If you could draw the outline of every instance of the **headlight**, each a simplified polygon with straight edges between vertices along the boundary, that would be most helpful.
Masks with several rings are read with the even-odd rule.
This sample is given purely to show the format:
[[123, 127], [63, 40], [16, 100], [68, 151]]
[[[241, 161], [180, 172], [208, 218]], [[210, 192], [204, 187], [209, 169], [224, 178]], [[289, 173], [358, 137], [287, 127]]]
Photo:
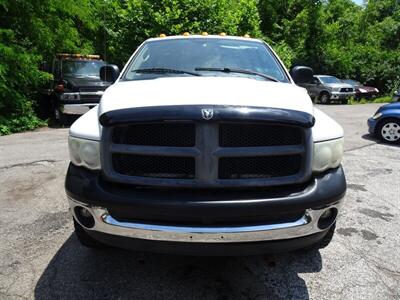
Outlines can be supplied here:
[[375, 120], [381, 117], [382, 115], [382, 113], [378, 112], [380, 113], [376, 113], [373, 117], [374, 121]]
[[78, 93], [64, 93], [60, 95], [60, 99], [63, 100], [80, 100], [80, 94]]
[[321, 172], [331, 168], [335, 168], [339, 166], [342, 160], [343, 154], [343, 147], [344, 139], [342, 138], [324, 142], [318, 142], [314, 143], [313, 171], [316, 172]]
[[374, 88], [375, 92], [379, 93], [379, 90], [376, 88]]
[[93, 170], [97, 170], [101, 169], [100, 156], [100, 142], [96, 141], [89, 140], [71, 137], [70, 136], [68, 140], [69, 148], [70, 160], [74, 165], [78, 166], [82, 166]]
[[367, 90], [361, 88], [358, 90], [362, 93], [367, 93]]

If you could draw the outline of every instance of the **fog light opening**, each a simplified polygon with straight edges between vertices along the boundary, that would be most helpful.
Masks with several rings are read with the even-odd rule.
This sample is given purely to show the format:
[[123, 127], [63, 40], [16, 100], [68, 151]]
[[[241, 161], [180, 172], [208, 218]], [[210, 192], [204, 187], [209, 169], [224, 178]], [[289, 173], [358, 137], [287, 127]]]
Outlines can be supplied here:
[[325, 229], [331, 226], [334, 222], [336, 218], [337, 214], [337, 209], [335, 208], [328, 208], [330, 209], [326, 209], [321, 215], [318, 222], [318, 227], [321, 229]]
[[86, 208], [80, 206], [76, 206], [74, 210], [75, 211], [75, 215], [78, 220], [80, 224], [87, 228], [91, 228], [94, 227], [95, 223], [95, 221], [90, 211]]

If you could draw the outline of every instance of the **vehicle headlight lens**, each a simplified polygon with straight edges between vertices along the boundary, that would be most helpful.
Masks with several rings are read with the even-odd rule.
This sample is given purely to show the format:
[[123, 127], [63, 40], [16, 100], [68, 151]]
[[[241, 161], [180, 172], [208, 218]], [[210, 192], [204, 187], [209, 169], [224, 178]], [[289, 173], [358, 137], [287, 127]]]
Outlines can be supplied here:
[[378, 112], [380, 113], [376, 113], [373, 117], [374, 121], [375, 120], [381, 117], [382, 115], [382, 113]]
[[375, 88], [374, 90], [378, 93], [379, 93], [379, 89]]
[[60, 95], [60, 99], [63, 100], [80, 100], [80, 94], [78, 93], [64, 93]]
[[69, 145], [69, 149], [70, 159], [73, 164], [77, 166], [82, 166], [93, 170], [97, 170], [101, 169], [100, 156], [100, 142], [72, 137], [69, 137], [68, 143]]
[[367, 93], [367, 90], [361, 88], [358, 90], [362, 93]]
[[314, 148], [313, 171], [316, 172], [322, 172], [326, 170], [331, 168], [335, 168], [339, 166], [342, 160], [343, 154], [343, 147], [344, 139], [340, 138], [334, 140], [322, 142], [318, 142], [314, 143]]

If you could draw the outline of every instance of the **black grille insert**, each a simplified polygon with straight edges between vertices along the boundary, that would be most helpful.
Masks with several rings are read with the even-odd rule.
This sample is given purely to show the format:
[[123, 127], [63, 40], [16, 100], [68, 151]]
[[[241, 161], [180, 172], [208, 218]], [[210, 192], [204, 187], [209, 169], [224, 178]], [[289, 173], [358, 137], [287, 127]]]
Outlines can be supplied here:
[[340, 92], [351, 92], [354, 90], [351, 88], [341, 88]]
[[252, 157], [227, 157], [219, 159], [219, 179], [243, 179], [266, 178], [270, 178], [288, 176], [294, 175], [300, 171], [301, 163], [301, 155], [287, 155], [283, 156], [274, 156]]
[[113, 143], [122, 144], [152, 146], [187, 147], [193, 147], [195, 144], [195, 127], [194, 123], [139, 123], [130, 125], [115, 127], [113, 133]]
[[290, 126], [267, 124], [259, 124], [255, 123], [251, 124], [229, 123], [221, 123], [219, 131], [219, 143], [221, 147], [255, 147], [268, 146], [291, 145], [298, 145], [302, 143], [302, 133], [300, 128]]
[[179, 179], [193, 179], [195, 175], [195, 160], [191, 157], [179, 157], [157, 156], [138, 155], [118, 154], [113, 154], [112, 157], [113, 167], [116, 172], [124, 175], [145, 177]]

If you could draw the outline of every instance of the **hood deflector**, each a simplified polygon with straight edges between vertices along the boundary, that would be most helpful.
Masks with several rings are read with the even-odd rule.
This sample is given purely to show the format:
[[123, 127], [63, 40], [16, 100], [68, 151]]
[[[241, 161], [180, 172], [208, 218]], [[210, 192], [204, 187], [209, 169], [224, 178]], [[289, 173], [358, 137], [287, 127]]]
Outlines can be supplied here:
[[[310, 128], [314, 125], [315, 119], [312, 115], [304, 112], [293, 110], [263, 107], [241, 106], [202, 105], [177, 105], [175, 106], [165, 106], [129, 108], [115, 110], [104, 113], [99, 118], [101, 125], [106, 127], [137, 122], [181, 121], [190, 120], [208, 122], [220, 121], [263, 122], [269, 122], [286, 124]], [[205, 119], [202, 110], [212, 110], [212, 117], [209, 119]]]

